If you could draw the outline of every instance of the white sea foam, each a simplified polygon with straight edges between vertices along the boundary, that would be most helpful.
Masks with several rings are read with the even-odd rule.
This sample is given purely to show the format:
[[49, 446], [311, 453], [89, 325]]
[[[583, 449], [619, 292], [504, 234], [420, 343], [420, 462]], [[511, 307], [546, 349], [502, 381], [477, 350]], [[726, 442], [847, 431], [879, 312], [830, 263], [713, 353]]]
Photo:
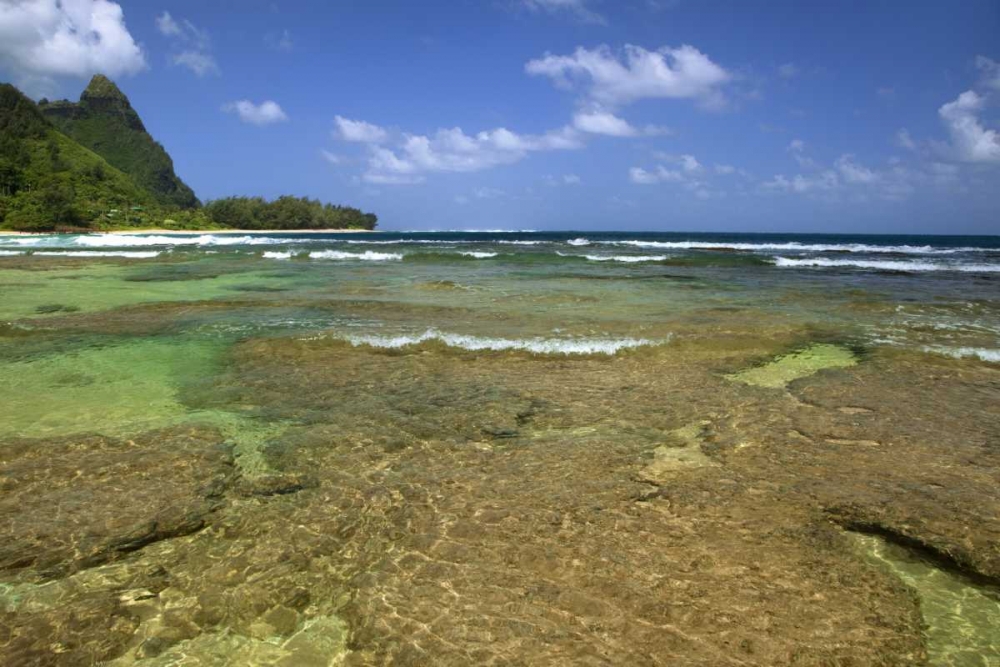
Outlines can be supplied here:
[[157, 257], [162, 253], [159, 251], [70, 251], [34, 251], [33, 255], [56, 256], [81, 257], [118, 257], [144, 259]]
[[961, 347], [927, 346], [922, 349], [928, 352], [950, 356], [957, 358], [975, 357], [987, 362], [1000, 363], [1000, 349]]
[[567, 244], [574, 246], [586, 246], [591, 244], [590, 240], [582, 237], [571, 239], [567, 241]]
[[410, 244], [439, 244], [454, 245], [475, 243], [475, 241], [465, 240], [424, 239], [407, 239], [385, 240], [352, 240], [342, 241], [350, 245], [387, 245]]
[[0, 256], [14, 256], [24, 254], [24, 251], [8, 250], [0, 250]]
[[494, 252], [467, 251], [466, 251], [458, 253], [461, 255], [480, 259], [493, 258], [498, 256], [498, 253]]
[[615, 262], [634, 263], [662, 261], [667, 259], [667, 255], [616, 255], [612, 256], [590, 255], [584, 255], [588, 260], [602, 262], [612, 261]]
[[664, 341], [630, 338], [591, 338], [565, 339], [543, 338], [507, 339], [446, 333], [433, 329], [428, 329], [424, 333], [416, 335], [382, 336], [370, 335], [345, 337], [352, 345], [394, 349], [408, 347], [430, 341], [438, 341], [448, 346], [473, 351], [507, 351], [514, 350], [530, 352], [536, 354], [586, 355], [593, 354], [613, 355], [622, 350], [654, 345]]
[[974, 252], [988, 252], [997, 249], [971, 247], [945, 248], [928, 245], [916, 246], [905, 245], [885, 246], [866, 244], [805, 244], [797, 242], [775, 243], [736, 243], [689, 241], [665, 242], [655, 241], [628, 240], [624, 241], [603, 241], [601, 244], [631, 246], [649, 248], [689, 250], [734, 250], [755, 252], [759, 251], [820, 252], [885, 253], [908, 254], [950, 254]]
[[529, 246], [540, 245], [546, 243], [546, 241], [536, 240], [499, 240], [495, 242], [503, 245], [520, 245]]
[[924, 272], [931, 271], [952, 271], [976, 273], [985, 273], [1000, 272], [1000, 264], [953, 264], [914, 260], [866, 260], [815, 258], [791, 258], [776, 256], [774, 260], [776, 266], [788, 268], [804, 267], [837, 268], [855, 268], [894, 271]]
[[399, 253], [387, 253], [368, 251], [357, 253], [328, 250], [310, 252], [309, 257], [313, 259], [342, 260], [384, 261], [403, 260], [403, 255]]
[[285, 260], [293, 258], [294, 253], [290, 251], [266, 251], [262, 253], [263, 258], [272, 259]]
[[86, 235], [76, 236], [72, 240], [75, 245], [90, 247], [126, 247], [149, 246], [176, 246], [180, 245], [197, 246], [258, 245], [271, 245], [288, 243], [290, 239], [251, 235], [218, 235], [206, 234], [195, 236], [112, 234]]

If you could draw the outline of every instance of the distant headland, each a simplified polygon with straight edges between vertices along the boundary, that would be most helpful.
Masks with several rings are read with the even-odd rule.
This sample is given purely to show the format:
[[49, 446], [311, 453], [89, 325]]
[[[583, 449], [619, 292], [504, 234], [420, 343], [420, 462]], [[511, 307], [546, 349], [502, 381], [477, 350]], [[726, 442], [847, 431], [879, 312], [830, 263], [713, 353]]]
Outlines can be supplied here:
[[374, 230], [378, 221], [374, 214], [305, 197], [283, 196], [269, 202], [261, 197], [229, 197], [201, 203], [191, 188], [176, 175], [170, 155], [148, 132], [126, 96], [109, 78], [96, 74], [75, 104], [67, 100], [34, 102], [12, 85], [0, 83], [0, 230], [29, 232], [146, 231], [217, 231], [233, 229], [255, 232]]

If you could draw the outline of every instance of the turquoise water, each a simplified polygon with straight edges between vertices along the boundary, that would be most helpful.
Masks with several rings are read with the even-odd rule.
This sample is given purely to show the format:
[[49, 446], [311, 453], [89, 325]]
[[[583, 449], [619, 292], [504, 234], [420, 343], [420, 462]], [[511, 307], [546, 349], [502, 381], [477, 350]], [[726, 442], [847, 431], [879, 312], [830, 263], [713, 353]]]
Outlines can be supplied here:
[[991, 664], [954, 658], [997, 647], [988, 613], [922, 626], [950, 581], [911, 569], [873, 571], [830, 525], [809, 523], [846, 497], [866, 511], [889, 508], [885, 525], [908, 527], [919, 516], [943, 550], [971, 544], [979, 572], [993, 577], [987, 547], [996, 527], [996, 411], [1000, 365], [1000, 240], [996, 237], [905, 237], [609, 233], [409, 233], [326, 235], [184, 235], [0, 236], [0, 448], [8, 505], [0, 506], [8, 552], [0, 548], [0, 602], [20, 640], [8, 644], [9, 659], [55, 664], [358, 664], [504, 661], [646, 663], [650, 655], [672, 656], [678, 664], [714, 664], [738, 649], [739, 664], [786, 664], [796, 654], [810, 664], [918, 664], [923, 651], [937, 664]]

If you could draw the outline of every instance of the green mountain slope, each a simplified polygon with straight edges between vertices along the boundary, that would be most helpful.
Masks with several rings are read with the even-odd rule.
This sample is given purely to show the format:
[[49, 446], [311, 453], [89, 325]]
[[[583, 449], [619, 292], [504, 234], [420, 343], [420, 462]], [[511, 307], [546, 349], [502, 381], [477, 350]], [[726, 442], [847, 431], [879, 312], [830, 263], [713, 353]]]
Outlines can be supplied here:
[[147, 219], [161, 214], [156, 198], [103, 158], [62, 134], [47, 121], [34, 103], [11, 85], [0, 83], [0, 227], [31, 231], [129, 224], [140, 225]]
[[83, 93], [78, 104], [67, 101], [43, 102], [38, 105], [43, 115], [67, 136], [106, 159], [108, 163], [132, 177], [135, 182], [152, 193], [161, 204], [183, 208], [196, 208], [199, 203], [193, 192], [174, 172], [172, 160], [162, 146], [151, 137], [127, 98], [113, 82], [101, 75], [95, 75]]

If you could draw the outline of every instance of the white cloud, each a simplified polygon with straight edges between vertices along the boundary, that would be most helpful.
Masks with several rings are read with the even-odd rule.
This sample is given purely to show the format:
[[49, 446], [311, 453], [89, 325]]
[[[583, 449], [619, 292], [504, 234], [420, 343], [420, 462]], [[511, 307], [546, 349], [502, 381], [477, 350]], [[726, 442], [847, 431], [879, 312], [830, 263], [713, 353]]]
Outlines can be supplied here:
[[243, 122], [261, 126], [287, 121], [288, 117], [277, 102], [266, 100], [258, 105], [248, 100], [240, 100], [223, 105], [223, 110], [227, 112], [235, 112]]
[[736, 168], [731, 165], [725, 164], [715, 164], [714, 167], [715, 172], [720, 175], [730, 175], [736, 172]]
[[209, 53], [195, 50], [187, 50], [171, 56], [174, 64], [186, 67], [198, 76], [202, 77], [212, 74], [221, 74], [220, 70], [213, 56]]
[[681, 155], [679, 161], [684, 171], [690, 173], [697, 173], [702, 171], [703, 167], [693, 155], [685, 154], [686, 155]]
[[651, 172], [639, 167], [634, 167], [629, 170], [629, 177], [632, 182], [638, 184], [677, 183], [683, 182], [685, 178], [681, 172], [676, 170], [668, 170], [665, 166], [659, 165]]
[[344, 160], [341, 156], [325, 149], [321, 149], [320, 153], [324, 159], [329, 163], [335, 165], [341, 164]]
[[336, 138], [346, 141], [377, 144], [385, 142], [388, 138], [388, 132], [384, 129], [378, 126], [364, 121], [348, 119], [338, 115], [334, 119], [337, 128], [334, 134]]
[[982, 72], [982, 78], [981, 82], [985, 87], [1000, 91], [1000, 63], [997, 62], [987, 57], [979, 55], [976, 59], [975, 63], [977, 68]]
[[569, 126], [538, 135], [521, 135], [501, 127], [467, 136], [459, 127], [439, 129], [434, 135], [405, 135], [394, 148], [378, 145], [387, 140], [387, 135], [371, 131], [367, 128], [382, 129], [360, 121], [350, 121], [348, 132], [356, 131], [354, 136], [360, 137], [367, 134], [370, 153], [367, 171], [363, 177], [366, 181], [391, 184], [419, 182], [427, 172], [473, 172], [519, 161], [532, 152], [573, 149], [583, 147], [577, 131]]
[[805, 142], [800, 139], [794, 139], [789, 143], [788, 150], [795, 152], [800, 152], [804, 151], [805, 147]]
[[685, 45], [678, 48], [664, 47], [654, 52], [632, 45], [625, 45], [621, 59], [605, 45], [591, 50], [580, 47], [571, 55], [563, 56], [548, 54], [541, 58], [529, 61], [525, 67], [528, 74], [549, 77], [559, 86], [570, 87], [581, 82], [586, 88], [588, 96], [599, 103], [611, 106], [626, 104], [648, 98], [694, 99], [709, 107], [719, 107], [725, 102], [720, 88], [732, 79], [732, 75], [693, 46]]
[[589, 8], [587, 0], [521, 0], [520, 5], [534, 12], [543, 12], [551, 14], [562, 13], [567, 13], [577, 20], [585, 23], [606, 24], [606, 18]]
[[573, 123], [574, 127], [584, 132], [620, 137], [631, 137], [639, 135], [639, 131], [623, 119], [605, 111], [594, 111], [590, 112], [579, 112], [574, 116]]
[[878, 180], [878, 175], [871, 170], [855, 162], [854, 155], [844, 154], [834, 163], [844, 181], [848, 183], [861, 183], [868, 184], [873, 183]]
[[581, 184], [582, 182], [581, 178], [575, 174], [567, 174], [563, 176], [563, 180], [564, 184], [571, 185]]
[[806, 193], [818, 191], [828, 191], [836, 189], [840, 184], [837, 174], [831, 170], [826, 170], [820, 174], [813, 176], [796, 175], [791, 180], [780, 174], [776, 175], [773, 179], [762, 184], [763, 189], [800, 193]]
[[161, 34], [168, 36], [176, 36], [181, 34], [181, 28], [172, 17], [169, 12], [164, 11], [162, 15], [156, 18], [156, 25]]
[[146, 68], [145, 55], [126, 27], [122, 8], [119, 4], [105, 0], [43, 0], [17, 1], [3, 0], [0, 4], [0, 64], [20, 79], [33, 82], [51, 81], [51, 77], [68, 76], [83, 77], [98, 73], [115, 76], [134, 74]]
[[901, 128], [896, 135], [896, 145], [907, 150], [913, 151], [917, 150], [917, 144], [912, 138], [907, 129]]
[[778, 68], [778, 73], [781, 78], [790, 79], [796, 77], [800, 72], [800, 68], [793, 63], [789, 62], [781, 65]]
[[199, 77], [222, 74], [219, 66], [211, 52], [211, 42], [208, 32], [195, 26], [191, 21], [184, 19], [179, 23], [165, 10], [162, 15], [156, 18], [156, 24], [159, 32], [170, 40], [173, 53], [170, 57], [171, 64], [186, 67]]
[[988, 129], [983, 125], [978, 116], [984, 105], [984, 99], [974, 91], [970, 90], [964, 92], [956, 99], [940, 107], [939, 114], [948, 129], [952, 141], [951, 148], [955, 159], [966, 162], [1000, 162], [1000, 136], [996, 130]]
[[506, 192], [500, 189], [485, 187], [479, 187], [472, 194], [477, 198], [482, 199], [493, 199], [506, 196]]

